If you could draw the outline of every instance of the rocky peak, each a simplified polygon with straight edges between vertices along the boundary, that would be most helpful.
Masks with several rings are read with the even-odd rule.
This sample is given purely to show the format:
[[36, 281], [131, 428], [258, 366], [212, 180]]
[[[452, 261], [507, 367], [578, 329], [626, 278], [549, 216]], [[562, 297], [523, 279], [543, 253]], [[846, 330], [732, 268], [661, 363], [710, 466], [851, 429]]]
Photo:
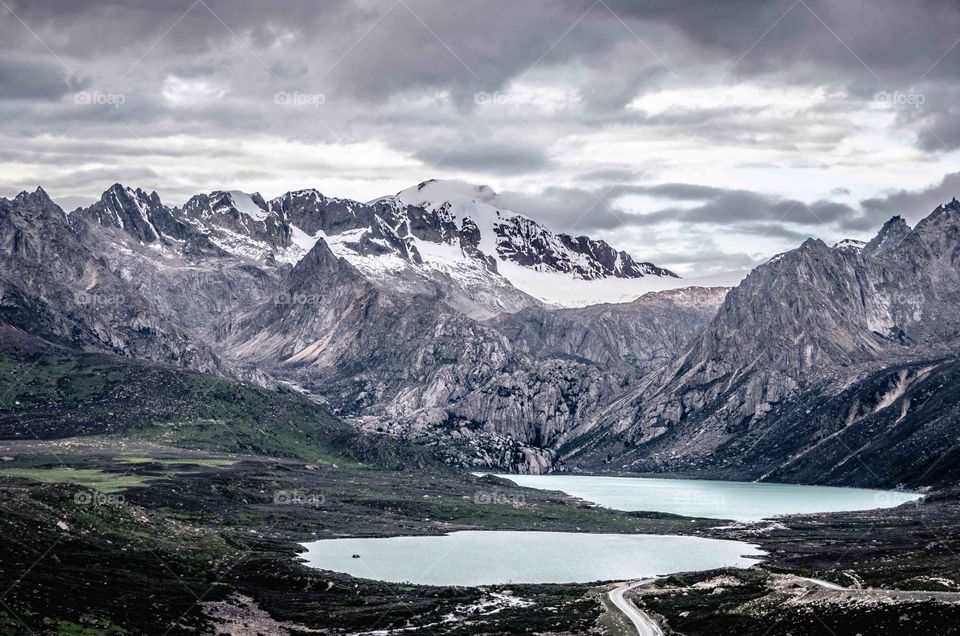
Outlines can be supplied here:
[[[671, 363], [645, 377], [627, 399], [601, 419], [622, 437], [612, 437], [622, 448], [626, 439], [634, 449], [625, 454], [643, 457], [643, 470], [662, 461], [706, 465], [723, 456], [723, 462], [740, 463], [764, 443], [773, 463], [831, 466], [819, 456], [831, 445], [825, 441], [847, 430], [871, 413], [889, 408], [892, 444], [901, 446], [906, 425], [900, 423], [917, 404], [910, 400], [891, 406], [907, 389], [908, 371], [889, 372], [905, 360], [928, 361], [955, 355], [960, 325], [957, 291], [960, 287], [960, 204], [954, 202], [938, 208], [912, 231], [901, 217], [893, 217], [867, 246], [863, 257], [854, 249], [832, 249], [814, 238], [754, 269], [725, 299], [716, 316], [698, 338]], [[863, 462], [863, 439], [880, 437], [871, 423], [871, 429], [839, 443], [841, 456]], [[860, 384], [873, 372], [893, 380], [881, 388]], [[818, 408], [849, 390], [814, 426]], [[875, 466], [881, 466], [889, 458], [883, 453]], [[806, 426], [800, 442], [794, 436]], [[925, 365], [922, 375], [934, 368]]]
[[32, 192], [23, 191], [11, 200], [8, 200], [15, 206], [23, 210], [35, 213], [52, 214], [59, 220], [65, 219], [66, 216], [62, 209], [52, 200], [43, 188], [38, 187]]
[[291, 271], [288, 277], [288, 285], [292, 290], [307, 291], [312, 288], [321, 289], [333, 286], [343, 287], [349, 282], [360, 281], [364, 280], [361, 274], [345, 260], [337, 257], [331, 250], [325, 241], [321, 237], [310, 250], [296, 265]]
[[189, 241], [189, 246], [206, 253], [215, 253], [216, 249], [191, 226], [177, 218], [172, 210], [163, 204], [159, 196], [155, 191], [148, 193], [140, 188], [133, 188], [117, 183], [106, 190], [97, 202], [90, 206], [74, 210], [70, 215], [71, 224], [80, 231], [85, 223], [92, 223], [122, 231], [142, 245], [171, 245], [173, 241]]
[[911, 232], [911, 228], [901, 216], [898, 215], [893, 217], [885, 223], [878, 234], [865, 245], [864, 252], [870, 255], [875, 256], [885, 253], [893, 249]]
[[161, 233], [154, 225], [151, 217], [163, 213], [163, 206], [156, 192], [149, 195], [139, 188], [133, 189], [117, 183], [104, 192], [97, 203], [85, 209], [78, 209], [72, 216], [89, 219], [98, 222], [102, 225], [123, 230], [142, 243], [152, 243], [161, 239]]
[[295, 226], [312, 237], [320, 232], [330, 235], [352, 230], [370, 227], [374, 222], [376, 212], [373, 206], [352, 200], [327, 197], [315, 189], [306, 189], [287, 193], [270, 201], [270, 205], [286, 222]]
[[212, 242], [229, 252], [266, 262], [275, 257], [275, 252], [290, 247], [292, 243], [292, 233], [289, 225], [278, 212], [257, 193], [247, 194], [236, 190], [228, 191], [217, 191], [192, 197], [177, 213], [208, 236]]
[[947, 282], [947, 288], [953, 287], [953, 282], [960, 279], [960, 203], [954, 198], [951, 202], [937, 207], [932, 214], [921, 220], [910, 234], [902, 240], [898, 257], [916, 262], [918, 267], [925, 265], [934, 283]]
[[928, 216], [920, 221], [915, 228], [915, 231], [921, 233], [933, 227], [943, 228], [960, 224], [960, 202], [955, 198], [948, 203], [940, 205]]
[[29, 203], [40, 204], [48, 202], [52, 204], [52, 201], [47, 193], [42, 187], [38, 186], [32, 193], [25, 190], [19, 193], [14, 199], [16, 201], [20, 203]]
[[933, 214], [934, 215], [946, 213], [960, 213], [960, 202], [958, 202], [957, 198], [953, 197], [949, 203], [939, 205], [934, 211]]

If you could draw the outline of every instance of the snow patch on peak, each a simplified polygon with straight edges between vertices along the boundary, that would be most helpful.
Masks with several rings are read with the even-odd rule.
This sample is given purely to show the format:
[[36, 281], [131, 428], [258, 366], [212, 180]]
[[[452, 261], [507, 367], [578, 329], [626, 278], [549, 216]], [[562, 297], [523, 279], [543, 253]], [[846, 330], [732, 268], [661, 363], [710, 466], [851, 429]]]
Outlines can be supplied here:
[[243, 192], [238, 190], [231, 190], [226, 192], [232, 202], [234, 207], [241, 213], [251, 217], [258, 221], [263, 221], [268, 217], [268, 213], [255, 202], [252, 195]]
[[457, 180], [442, 180], [430, 179], [400, 192], [395, 196], [401, 204], [422, 207], [427, 210], [434, 211], [446, 203], [464, 199], [469, 199], [480, 202], [491, 203], [497, 199], [497, 193], [487, 185], [479, 185]]
[[865, 241], [853, 239], [844, 239], [834, 244], [833, 247], [835, 249], [859, 252], [863, 250], [866, 245]]

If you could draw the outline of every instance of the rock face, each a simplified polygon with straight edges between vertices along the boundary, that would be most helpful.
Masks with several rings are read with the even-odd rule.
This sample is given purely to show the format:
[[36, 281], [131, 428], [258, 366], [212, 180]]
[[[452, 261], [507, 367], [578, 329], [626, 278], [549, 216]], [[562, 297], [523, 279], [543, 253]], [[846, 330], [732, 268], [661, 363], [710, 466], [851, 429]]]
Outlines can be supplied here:
[[649, 293], [629, 303], [604, 304], [581, 308], [549, 310], [542, 308], [524, 310], [492, 319], [488, 323], [506, 336], [517, 350], [537, 358], [563, 358], [588, 361], [603, 368], [646, 372], [668, 361], [698, 334], [717, 311], [727, 293], [728, 288], [689, 288]]
[[[39, 187], [34, 193], [22, 193], [12, 200], [0, 199], [0, 320], [25, 332], [78, 349], [101, 351], [215, 371], [218, 363], [212, 353], [158, 311], [141, 295], [108, 267], [83, 243], [63, 212]], [[144, 226], [130, 223], [130, 232], [146, 234]]]
[[[704, 333], [675, 360], [649, 375], [590, 425], [607, 434], [565, 449], [568, 456], [581, 457], [585, 465], [605, 464], [628, 470], [702, 470], [752, 479], [767, 476], [802, 478], [818, 471], [829, 473], [839, 460], [848, 466], [862, 461], [864, 426], [884, 421], [889, 428], [910, 420], [915, 428], [911, 443], [928, 449], [934, 462], [946, 439], [939, 425], [919, 426], [910, 395], [922, 382], [928, 391], [933, 374], [942, 382], [955, 377], [947, 359], [955, 358], [960, 331], [960, 203], [939, 207], [911, 231], [900, 218], [891, 220], [862, 250], [832, 249], [813, 239], [757, 268], [729, 294]], [[900, 431], [873, 429], [887, 444], [872, 439], [873, 453], [888, 452], [886, 461], [876, 454], [869, 472], [856, 478], [863, 483], [887, 484], [894, 478], [885, 462], [910, 452], [896, 443]], [[834, 471], [829, 479], [839, 483], [850, 477]], [[878, 411], [898, 414], [887, 420]]]
[[[570, 327], [569, 338], [510, 337], [515, 330], [536, 334], [524, 324], [543, 324], [548, 311], [481, 323], [455, 311], [433, 297], [392, 293], [369, 281], [345, 259], [338, 258], [321, 239], [289, 274], [281, 297], [254, 308], [223, 330], [216, 345], [236, 362], [253, 364], [323, 400], [340, 416], [356, 418], [364, 427], [414, 439], [433, 447], [451, 463], [508, 467], [527, 470], [544, 471], [554, 463], [553, 451], [585, 415], [604, 407], [636, 377], [638, 368], [631, 362], [611, 368], [606, 364], [618, 354], [617, 335], [643, 337], [632, 344], [633, 351], [654, 350], [665, 356], [681, 347], [702, 328], [721, 300], [723, 291], [692, 289], [674, 299], [660, 294], [625, 307], [609, 306], [576, 310], [555, 320]], [[594, 350], [570, 354], [584, 342], [596, 343]], [[645, 325], [634, 330], [633, 322]]]

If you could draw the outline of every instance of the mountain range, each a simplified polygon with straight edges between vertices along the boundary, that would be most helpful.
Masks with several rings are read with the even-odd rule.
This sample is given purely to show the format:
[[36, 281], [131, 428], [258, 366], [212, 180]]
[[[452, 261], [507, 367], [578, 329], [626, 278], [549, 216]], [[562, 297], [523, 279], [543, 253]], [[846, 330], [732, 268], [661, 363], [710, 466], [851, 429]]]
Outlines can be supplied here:
[[195, 195], [179, 208], [165, 205], [156, 194], [115, 184], [92, 205], [65, 214], [41, 189], [0, 201], [0, 321], [4, 327], [70, 348], [166, 363], [303, 394], [360, 429], [417, 441], [449, 464], [521, 471], [684, 472], [716, 477], [862, 485], [927, 485], [958, 477], [956, 421], [960, 412], [956, 355], [960, 326], [960, 203], [941, 205], [914, 228], [894, 217], [871, 242], [845, 241], [831, 247], [814, 239], [742, 275], [711, 281], [686, 280], [596, 239], [560, 233], [504, 207], [491, 188], [452, 181], [429, 181], [366, 204], [302, 189], [270, 200], [234, 190]]

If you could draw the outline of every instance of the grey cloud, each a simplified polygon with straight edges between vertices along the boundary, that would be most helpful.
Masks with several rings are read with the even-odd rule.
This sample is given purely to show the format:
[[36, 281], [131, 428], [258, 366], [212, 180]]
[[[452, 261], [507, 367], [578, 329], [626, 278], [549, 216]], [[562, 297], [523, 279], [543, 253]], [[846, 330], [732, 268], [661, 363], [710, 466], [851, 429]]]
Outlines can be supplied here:
[[[725, 2], [702, 0], [681, 3], [659, 0], [638, 3], [631, 0], [608, 0], [609, 6], [624, 19], [657, 22], [677, 30], [702, 49], [701, 55], [722, 55], [725, 66], [738, 59], [734, 74], [763, 74], [780, 75], [790, 71], [798, 78], [837, 78], [847, 83], [853, 78], [863, 78], [877, 90], [874, 73], [887, 82], [915, 81], [955, 42], [960, 26], [960, 8], [955, 3], [936, 0], [905, 3], [894, 0], [851, 0], [843, 2], [820, 0], [770, 2], [763, 0], [733, 0]], [[930, 73], [939, 77], [955, 77], [960, 67], [960, 59], [943, 60]], [[588, 5], [590, 0], [579, 0], [581, 5]]]
[[636, 193], [683, 201], [690, 200], [702, 200], [714, 198], [722, 195], [725, 191], [719, 188], [694, 184], [680, 183], [664, 183], [650, 186], [638, 186], [624, 187], [613, 193], [614, 195]]
[[789, 240], [798, 244], [810, 237], [811, 235], [793, 230], [783, 225], [774, 223], [748, 223], [746, 224], [739, 224], [732, 226], [732, 230], [737, 233], [743, 234], [747, 234], [763, 238], [768, 237], [775, 237]]
[[[117, 56], [131, 66], [140, 56], [145, 64], [172, 51], [195, 54], [217, 49], [226, 41], [239, 37], [248, 39], [255, 49], [277, 45], [281, 34], [286, 30], [302, 36], [320, 31], [325, 24], [331, 31], [344, 28], [345, 23], [368, 19], [368, 15], [358, 10], [350, 0], [326, 0], [322, 2], [300, 2], [296, 0], [277, 0], [267, 3], [254, 0], [207, 0], [201, 3], [181, 2], [177, 0], [120, 0], [107, 4], [99, 0], [31, 0], [13, 3], [13, 10], [42, 38], [50, 32], [59, 36], [49, 40], [57, 43], [57, 53], [87, 59], [106, 54]], [[11, 31], [24, 39], [29, 37], [17, 23]]]
[[64, 68], [56, 64], [12, 59], [0, 60], [0, 99], [8, 99], [21, 100], [25, 99], [58, 100], [67, 94], [83, 86], [85, 82], [70, 78]]
[[609, 201], [587, 189], [554, 187], [550, 187], [536, 194], [517, 192], [501, 192], [492, 204], [519, 212], [545, 223], [556, 231], [570, 234], [587, 233], [593, 230], [608, 230], [624, 227], [626, 212], [612, 207]]
[[[681, 227], [685, 234], [702, 234], [705, 238], [718, 234], [766, 239], [782, 244], [784, 249], [797, 245], [810, 236], [831, 239], [874, 229], [880, 225], [867, 209], [827, 200], [809, 203], [741, 189], [737, 190], [682, 183], [665, 183], [648, 185], [618, 185], [605, 189], [549, 188], [536, 195], [507, 192], [499, 195], [496, 204], [519, 211], [544, 222], [555, 229], [569, 233], [605, 234], [644, 227], [650, 231]], [[678, 202], [700, 202], [692, 207], [667, 206], [641, 213], [623, 206], [622, 201], [633, 194]], [[729, 268], [746, 267], [751, 256], [720, 259]], [[676, 256], [671, 259], [661, 258], [655, 262], [693, 265], [694, 261], [681, 261]]]
[[[326, 2], [213, 0], [196, 5], [170, 0], [101, 2], [82, 0], [66, 4], [51, 0], [19, 2], [14, 9], [43, 36], [57, 43], [57, 51], [89, 64], [99, 56], [112, 55], [121, 67], [136, 62], [145, 69], [168, 56], [203, 57], [225, 61], [224, 46], [242, 40], [242, 62], [256, 71], [283, 76], [292, 53], [309, 54], [309, 75], [328, 84], [330, 91], [381, 99], [392, 94], [428, 88], [446, 90], [464, 105], [477, 90], [496, 90], [521, 75], [564, 64], [581, 64], [592, 71], [581, 84], [587, 107], [601, 111], [622, 106], [640, 89], [676, 75], [691, 80], [698, 74], [697, 65], [710, 69], [708, 78], [737, 62], [733, 75], [755, 75], [807, 84], [841, 83], [864, 95], [917, 80], [953, 43], [960, 26], [960, 7], [948, 2], [903, 3], [892, 0], [808, 1], [804, 3], [735, 0], [728, 2], [701, 0], [691, 2], [612, 0], [599, 5], [589, 0], [563, 2], [491, 0], [483, 3], [413, 0], [403, 3], [332, 0]], [[960, 56], [947, 56], [929, 71], [929, 79], [955, 79], [960, 72]], [[16, 23], [4, 29], [23, 43], [30, 38]]]
[[858, 212], [848, 205], [826, 201], [819, 201], [809, 204], [800, 201], [784, 199], [749, 191], [739, 190], [730, 190], [721, 192], [711, 200], [702, 205], [689, 209], [675, 211], [676, 220], [691, 223], [708, 223], [721, 224], [745, 221], [762, 221], [787, 222], [804, 225], [826, 225], [856, 217]]
[[[28, 180], [14, 182], [8, 187], [17, 192], [25, 190], [30, 191], [41, 185], [66, 211], [71, 209], [68, 205], [77, 198], [70, 194], [79, 189], [89, 189], [92, 184], [100, 184], [95, 186], [95, 190], [104, 191], [114, 183], [119, 182], [148, 189], [155, 189], [160, 176], [153, 170], [146, 167], [101, 168], [73, 171], [58, 175], [48, 175], [41, 184]], [[79, 197], [84, 200], [90, 197]]]
[[449, 168], [483, 173], [506, 174], [527, 173], [541, 170], [547, 167], [550, 163], [542, 148], [532, 145], [516, 143], [476, 142], [456, 142], [447, 146], [433, 146], [421, 149], [413, 155], [434, 167]]
[[669, 250], [657, 250], [644, 252], [642, 257], [663, 266], [676, 270], [693, 270], [699, 275], [705, 275], [751, 268], [757, 264], [757, 258], [742, 252], [730, 252], [720, 249], [708, 236], [702, 236], [698, 246], [681, 251]]
[[631, 182], [643, 176], [643, 172], [638, 170], [627, 168], [602, 168], [589, 171], [581, 174], [576, 177], [576, 181], [587, 183], [620, 183]]
[[960, 90], [958, 94], [938, 100], [936, 108], [927, 108], [921, 117], [917, 117], [917, 123], [912, 126], [916, 131], [916, 143], [920, 148], [930, 152], [948, 152], [960, 148], [960, 109], [957, 105], [956, 99], [960, 96]]
[[948, 202], [953, 198], [960, 195], [960, 172], [954, 172], [944, 176], [940, 182], [930, 187], [915, 191], [901, 190], [891, 191], [882, 196], [863, 199], [860, 204], [863, 210], [862, 225], [870, 228], [877, 227], [894, 215], [901, 215], [911, 224], [926, 216], [940, 204]]

